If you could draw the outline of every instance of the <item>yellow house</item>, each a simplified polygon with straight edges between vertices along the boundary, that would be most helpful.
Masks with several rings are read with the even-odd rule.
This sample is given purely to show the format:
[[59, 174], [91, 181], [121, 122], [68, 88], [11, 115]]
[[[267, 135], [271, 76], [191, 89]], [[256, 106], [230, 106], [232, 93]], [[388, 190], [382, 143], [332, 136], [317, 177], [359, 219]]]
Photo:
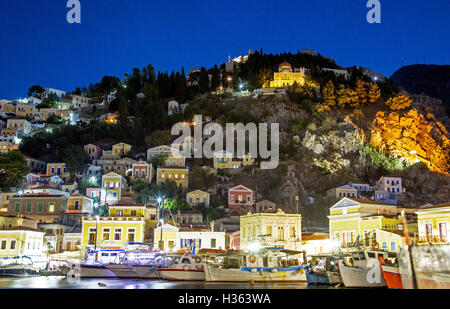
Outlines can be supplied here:
[[0, 100], [0, 112], [7, 113], [15, 113], [16, 111], [16, 107], [14, 105], [9, 103], [9, 101], [5, 100]]
[[403, 228], [402, 219], [398, 215], [401, 211], [395, 206], [382, 204], [369, 200], [345, 197], [330, 208], [329, 223], [330, 239], [334, 241], [339, 242], [342, 247], [352, 247], [357, 241], [364, 246], [369, 247], [377, 243], [380, 249], [391, 251], [398, 251], [399, 247], [404, 244]]
[[225, 151], [218, 151], [214, 153], [214, 156], [213, 161], [214, 159], [213, 165], [215, 169], [231, 169], [233, 166], [233, 157], [232, 153]]
[[240, 168], [240, 167], [252, 165], [253, 161], [252, 162], [251, 155], [249, 154], [245, 155], [241, 156], [243, 157], [237, 158], [232, 160], [232, 168]]
[[68, 199], [68, 203], [66, 211], [66, 213], [92, 213], [93, 209], [93, 199], [78, 193], [73, 193]]
[[165, 159], [165, 166], [184, 167], [185, 165], [185, 158], [183, 155], [176, 153], [170, 153]]
[[274, 80], [270, 82], [270, 87], [283, 87], [292, 86], [295, 82], [299, 85], [303, 85], [305, 82], [305, 69], [303, 68], [293, 70], [291, 64], [287, 62], [284, 62], [279, 65], [278, 72], [274, 72]]
[[187, 188], [188, 186], [188, 169], [184, 167], [183, 167], [164, 166], [166, 167], [158, 167], [157, 172], [157, 184], [159, 184], [167, 180], [172, 180], [176, 182], [177, 186], [183, 188]]
[[35, 261], [34, 257], [38, 258], [41, 257], [45, 250], [44, 245], [44, 233], [30, 228], [24, 227], [12, 227], [14, 228], [0, 230], [0, 257], [9, 257], [22, 256], [24, 255], [29, 256]]
[[120, 202], [113, 205], [109, 206], [109, 217], [84, 217], [82, 221], [82, 238], [81, 245], [84, 247], [92, 247], [96, 245], [99, 247], [122, 247], [127, 244], [135, 242], [144, 242], [145, 230], [146, 204], [136, 204], [132, 202]]
[[357, 190], [357, 189], [352, 187], [348, 185], [344, 185], [344, 186], [339, 187], [328, 190], [327, 194], [330, 195], [337, 197], [335, 198], [351, 197], [355, 198], [358, 197]]
[[252, 243], [258, 242], [262, 245], [270, 247], [282, 247], [289, 250], [298, 250], [300, 249], [302, 237], [301, 232], [301, 224], [302, 216], [299, 214], [287, 214], [280, 209], [269, 209], [262, 212], [252, 214], [250, 211], [247, 215], [240, 216], [240, 250], [248, 250]]
[[36, 111], [35, 106], [31, 104], [19, 103], [16, 106], [16, 116], [21, 117], [32, 117], [35, 115]]
[[66, 164], [64, 163], [47, 163], [47, 176], [58, 176], [66, 182], [69, 182], [70, 180], [70, 174], [67, 170]]
[[122, 189], [126, 189], [126, 181], [121, 175], [114, 173], [109, 173], [107, 174], [102, 176], [102, 186], [106, 191], [106, 202], [107, 204], [111, 204], [115, 203], [120, 200], [121, 200], [122, 196]]
[[154, 231], [154, 244], [155, 242], [157, 248], [162, 251], [175, 251], [176, 249], [176, 245], [177, 237], [179, 230], [177, 227], [166, 223], [164, 223], [162, 227], [162, 232], [161, 229], [161, 225], [155, 228]]
[[197, 190], [189, 192], [186, 195], [186, 199], [188, 203], [188, 204], [193, 205], [193, 206], [202, 204], [206, 206], [209, 206], [210, 200], [210, 194], [207, 192], [205, 192], [200, 190]]
[[131, 149], [131, 145], [124, 143], [119, 143], [112, 146], [112, 151], [113, 155], [120, 156], [125, 155], [129, 153]]
[[427, 207], [421, 209], [416, 212], [418, 221], [419, 243], [426, 243], [447, 244], [449, 243], [448, 236], [450, 232], [449, 228], [450, 224], [450, 202], [446, 203]]

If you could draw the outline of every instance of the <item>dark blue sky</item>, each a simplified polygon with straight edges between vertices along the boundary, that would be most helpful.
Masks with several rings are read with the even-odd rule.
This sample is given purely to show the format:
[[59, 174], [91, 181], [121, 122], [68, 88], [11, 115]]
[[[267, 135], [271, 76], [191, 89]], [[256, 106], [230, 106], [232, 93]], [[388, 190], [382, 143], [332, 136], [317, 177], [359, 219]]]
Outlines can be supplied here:
[[135, 67], [141, 68], [151, 62], [157, 71], [180, 70], [183, 65], [187, 71], [195, 66], [209, 67], [216, 63], [225, 62], [229, 54], [236, 56], [247, 53], [248, 49], [258, 50], [262, 47], [265, 53], [292, 52], [306, 48], [315, 49], [322, 54], [334, 58], [342, 66], [362, 65], [389, 76], [401, 65], [400, 57], [404, 57], [404, 64], [424, 63], [443, 64], [450, 64], [450, 2], [446, 0], [382, 0], [382, 24], [370, 24], [366, 22], [367, 0], [225, 0], [80, 0], [82, 7], [82, 24], [70, 24], [66, 23], [66, 0], [0, 0], [0, 98], [14, 99], [25, 96], [28, 88], [34, 84], [72, 91], [77, 86], [86, 86], [92, 82], [97, 82], [105, 75], [115, 75], [121, 78]]

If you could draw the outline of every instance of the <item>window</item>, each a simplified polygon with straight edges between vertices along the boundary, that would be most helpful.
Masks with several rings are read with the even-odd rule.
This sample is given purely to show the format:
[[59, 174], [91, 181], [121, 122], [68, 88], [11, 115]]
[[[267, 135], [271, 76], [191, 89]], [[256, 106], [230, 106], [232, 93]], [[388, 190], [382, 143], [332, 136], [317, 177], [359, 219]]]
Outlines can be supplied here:
[[26, 210], [27, 212], [31, 212], [32, 205], [31, 202], [27, 202], [26, 206]]
[[121, 228], [117, 228], [116, 227], [115, 232], [114, 240], [119, 241], [121, 240], [121, 236], [122, 232]]
[[6, 240], [2, 240], [1, 245], [1, 250], [5, 250], [6, 248], [7, 241]]
[[130, 215], [133, 217], [137, 216], [137, 211], [135, 210], [131, 210]]
[[102, 236], [102, 240], [105, 241], [109, 241], [110, 237], [110, 228], [103, 228]]
[[278, 240], [280, 241], [284, 241], [284, 227], [278, 227]]
[[391, 242], [391, 251], [396, 251], [396, 243], [395, 242]]
[[437, 225], [439, 226], [439, 234], [440, 242], [447, 242], [447, 223], [445, 222], [441, 222]]
[[10, 245], [10, 249], [13, 250], [15, 249], [16, 245], [16, 240], [11, 240]]
[[295, 226], [291, 226], [290, 229], [290, 236], [291, 238], [295, 238], [296, 236]]
[[54, 203], [53, 202], [49, 204], [49, 212], [54, 212]]
[[96, 242], [96, 228], [90, 228], [89, 231], [89, 245], [94, 245]]
[[216, 248], [216, 239], [212, 238], [214, 239], [211, 239], [211, 248]]
[[384, 242], [383, 240], [382, 244], [382, 248], [383, 250], [387, 250], [387, 242]]
[[116, 216], [123, 216], [123, 210], [116, 210]]
[[15, 206], [15, 212], [20, 212], [21, 204], [20, 203], [16, 203]]
[[428, 242], [432, 242], [432, 223], [426, 223], [425, 226], [426, 233], [426, 237]]
[[134, 228], [130, 228], [128, 231], [128, 242], [134, 242], [135, 240], [135, 230]]
[[79, 209], [79, 201], [75, 201], [74, 205], [74, 209], [77, 210]]

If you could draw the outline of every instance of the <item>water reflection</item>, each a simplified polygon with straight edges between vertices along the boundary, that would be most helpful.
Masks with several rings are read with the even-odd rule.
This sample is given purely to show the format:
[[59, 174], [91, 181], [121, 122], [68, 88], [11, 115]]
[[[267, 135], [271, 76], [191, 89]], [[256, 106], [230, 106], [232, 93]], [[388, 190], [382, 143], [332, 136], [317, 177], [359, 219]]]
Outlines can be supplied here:
[[253, 286], [248, 283], [219, 283], [197, 282], [174, 282], [159, 280], [127, 279], [92, 279], [68, 280], [63, 276], [55, 276], [51, 277], [40, 277], [18, 278], [0, 278], [0, 288], [5, 289], [11, 288], [14, 289], [40, 289], [44, 288], [51, 289], [295, 289], [318, 288], [331, 288], [327, 286], [309, 286], [305, 283], [255, 283]]

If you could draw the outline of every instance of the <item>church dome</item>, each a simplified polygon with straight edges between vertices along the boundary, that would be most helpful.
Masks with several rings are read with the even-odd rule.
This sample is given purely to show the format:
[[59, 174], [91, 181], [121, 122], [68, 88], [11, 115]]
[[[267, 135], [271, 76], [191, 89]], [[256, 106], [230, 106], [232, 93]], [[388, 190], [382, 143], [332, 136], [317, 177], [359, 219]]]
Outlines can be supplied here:
[[280, 72], [286, 70], [292, 71], [292, 67], [290, 63], [286, 62], [282, 62], [279, 66], [279, 70]]

